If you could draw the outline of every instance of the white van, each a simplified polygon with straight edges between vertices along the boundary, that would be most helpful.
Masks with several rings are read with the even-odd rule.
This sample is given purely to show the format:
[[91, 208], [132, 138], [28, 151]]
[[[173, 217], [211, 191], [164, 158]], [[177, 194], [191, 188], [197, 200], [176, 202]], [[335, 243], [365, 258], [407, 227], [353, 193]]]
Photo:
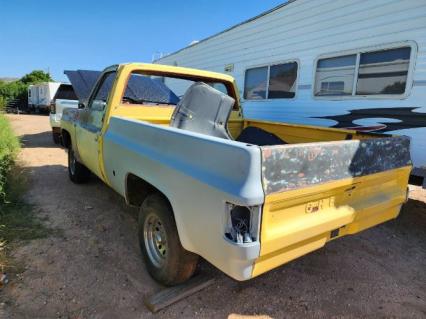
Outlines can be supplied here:
[[58, 89], [61, 83], [57, 82], [46, 82], [30, 85], [28, 89], [28, 102], [29, 110], [38, 113], [42, 112], [46, 112], [49, 110], [50, 104]]

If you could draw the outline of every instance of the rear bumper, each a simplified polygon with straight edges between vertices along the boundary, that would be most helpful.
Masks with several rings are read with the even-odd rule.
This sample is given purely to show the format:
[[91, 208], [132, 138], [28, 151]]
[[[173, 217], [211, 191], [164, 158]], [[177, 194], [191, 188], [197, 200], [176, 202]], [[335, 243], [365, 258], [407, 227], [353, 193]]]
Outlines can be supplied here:
[[262, 219], [260, 256], [255, 262], [253, 269], [253, 277], [263, 273], [322, 247], [330, 240], [347, 235], [354, 234], [397, 217], [403, 204], [406, 200], [406, 188], [411, 167], [410, 166], [389, 171], [352, 179], [341, 180], [307, 188], [270, 195], [266, 197]]
[[225, 238], [224, 237], [225, 244], [223, 247], [223, 255], [225, 259], [226, 257], [226, 262], [222, 264], [221, 270], [229, 276], [236, 280], [241, 281], [247, 280], [253, 278], [253, 269], [255, 261], [259, 256], [260, 250], [260, 244], [258, 241], [256, 242], [245, 244], [237, 244]]

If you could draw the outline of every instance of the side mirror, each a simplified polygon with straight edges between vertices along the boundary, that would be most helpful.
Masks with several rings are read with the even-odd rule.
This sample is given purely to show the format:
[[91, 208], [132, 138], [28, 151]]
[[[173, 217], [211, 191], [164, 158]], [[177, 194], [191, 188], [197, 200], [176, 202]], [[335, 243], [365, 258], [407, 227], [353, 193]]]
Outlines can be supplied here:
[[78, 105], [78, 109], [84, 109], [85, 108], [85, 104], [81, 102], [79, 102]]

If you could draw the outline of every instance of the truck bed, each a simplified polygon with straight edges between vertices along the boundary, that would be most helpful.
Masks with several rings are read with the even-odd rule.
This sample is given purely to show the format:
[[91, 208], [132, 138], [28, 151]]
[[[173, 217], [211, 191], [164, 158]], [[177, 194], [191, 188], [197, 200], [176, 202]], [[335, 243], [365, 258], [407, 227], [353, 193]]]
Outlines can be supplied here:
[[[406, 198], [406, 185], [411, 167], [408, 138], [365, 134], [352, 131], [254, 121], [230, 121], [235, 136], [246, 126], [257, 126], [268, 130], [289, 143], [284, 145], [260, 146], [247, 144], [168, 127], [167, 120], [155, 124], [144, 121], [113, 116], [105, 140], [105, 156], [110, 158], [105, 169], [114, 188], [119, 189], [125, 197], [124, 180], [129, 172], [143, 178], [157, 187], [166, 194], [171, 194], [170, 201], [173, 207], [182, 244], [186, 249], [201, 255], [233, 278], [244, 280], [260, 274], [325, 245], [327, 241], [336, 237], [354, 233], [396, 217]], [[254, 243], [238, 245], [238, 254], [230, 246], [236, 245], [223, 238], [224, 221], [216, 215], [223, 214], [222, 204], [228, 202], [249, 206], [263, 205], [259, 238]], [[112, 159], [118, 153], [123, 159], [120, 168]]]

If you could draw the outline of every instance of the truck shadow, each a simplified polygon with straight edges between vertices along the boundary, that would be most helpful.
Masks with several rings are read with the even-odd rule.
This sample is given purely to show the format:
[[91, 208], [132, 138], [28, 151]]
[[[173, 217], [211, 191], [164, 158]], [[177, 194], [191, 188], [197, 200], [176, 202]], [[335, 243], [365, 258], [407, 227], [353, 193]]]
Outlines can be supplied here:
[[42, 132], [33, 134], [25, 134], [20, 136], [21, 144], [22, 142], [22, 147], [27, 148], [62, 148], [62, 146], [54, 143], [53, 141], [52, 132], [50, 131], [44, 131], [46, 132]]

